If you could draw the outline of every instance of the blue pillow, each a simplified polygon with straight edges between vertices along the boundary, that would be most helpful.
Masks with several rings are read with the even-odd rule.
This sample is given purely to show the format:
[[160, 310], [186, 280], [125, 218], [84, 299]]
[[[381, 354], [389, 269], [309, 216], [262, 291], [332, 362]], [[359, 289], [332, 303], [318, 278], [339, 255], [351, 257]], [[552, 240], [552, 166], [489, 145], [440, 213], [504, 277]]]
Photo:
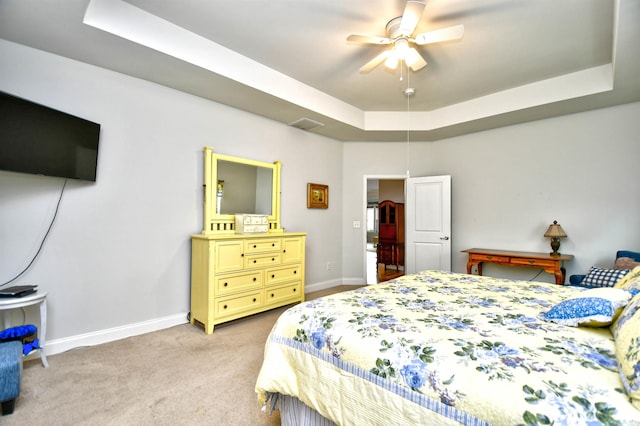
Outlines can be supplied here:
[[622, 278], [630, 272], [629, 268], [621, 270], [617, 269], [607, 269], [592, 267], [580, 284], [580, 286], [587, 287], [612, 287]]
[[601, 327], [611, 325], [631, 298], [631, 293], [622, 289], [606, 287], [608, 288], [596, 288], [584, 291], [577, 295], [563, 301], [554, 306], [547, 312], [542, 315], [543, 320], [569, 326], [584, 326]]

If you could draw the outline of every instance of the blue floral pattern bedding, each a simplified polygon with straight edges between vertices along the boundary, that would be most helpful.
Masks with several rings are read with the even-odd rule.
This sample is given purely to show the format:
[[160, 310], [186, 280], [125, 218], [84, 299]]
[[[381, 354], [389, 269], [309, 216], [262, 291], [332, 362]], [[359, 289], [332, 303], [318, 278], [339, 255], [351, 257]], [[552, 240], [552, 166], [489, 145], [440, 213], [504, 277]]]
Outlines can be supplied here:
[[630, 404], [618, 375], [614, 341], [608, 328], [568, 327], [545, 321], [540, 316], [555, 304], [585, 289], [537, 282], [517, 281], [435, 271], [426, 271], [384, 283], [301, 303], [287, 310], [275, 324], [265, 348], [265, 360], [255, 388], [262, 402], [271, 394], [278, 393], [295, 396], [327, 418], [339, 424], [474, 424], [513, 425], [588, 424], [623, 425], [640, 424], [640, 412]]

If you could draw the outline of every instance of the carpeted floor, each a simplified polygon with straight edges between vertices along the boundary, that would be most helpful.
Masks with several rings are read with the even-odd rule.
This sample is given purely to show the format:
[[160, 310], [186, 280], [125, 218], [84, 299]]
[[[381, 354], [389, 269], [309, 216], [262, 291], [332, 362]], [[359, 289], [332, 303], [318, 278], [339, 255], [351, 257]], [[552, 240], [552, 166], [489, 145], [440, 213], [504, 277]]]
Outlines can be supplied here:
[[[0, 425], [262, 425], [280, 425], [278, 413], [270, 416], [261, 411], [254, 391], [255, 381], [262, 362], [264, 343], [276, 319], [285, 308], [274, 310], [218, 326], [212, 335], [205, 335], [201, 327], [186, 324], [97, 346], [81, 348], [48, 357], [50, 368], [44, 370], [38, 358], [25, 362], [21, 393], [17, 400], [14, 413], [0, 418]], [[325, 291], [307, 294], [307, 300], [328, 294], [353, 289], [359, 286], [340, 286]]]

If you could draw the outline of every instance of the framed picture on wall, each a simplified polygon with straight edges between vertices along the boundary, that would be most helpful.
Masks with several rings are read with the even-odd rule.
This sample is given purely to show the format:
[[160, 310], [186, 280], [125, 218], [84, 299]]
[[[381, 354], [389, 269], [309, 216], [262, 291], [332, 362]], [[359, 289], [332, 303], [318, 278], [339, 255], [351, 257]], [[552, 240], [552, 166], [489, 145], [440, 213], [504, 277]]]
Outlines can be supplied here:
[[324, 209], [328, 208], [328, 185], [319, 184], [313, 183], [308, 183], [308, 191], [307, 208], [320, 208]]

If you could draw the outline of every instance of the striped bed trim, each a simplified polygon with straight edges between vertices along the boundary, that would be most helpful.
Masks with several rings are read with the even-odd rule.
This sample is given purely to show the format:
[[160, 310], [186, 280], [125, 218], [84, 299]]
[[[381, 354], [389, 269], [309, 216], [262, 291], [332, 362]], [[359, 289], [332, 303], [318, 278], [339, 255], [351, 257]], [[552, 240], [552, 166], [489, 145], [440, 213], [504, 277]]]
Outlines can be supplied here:
[[275, 404], [279, 406], [281, 426], [336, 426], [336, 424], [323, 416], [312, 408], [305, 404], [297, 398], [292, 396], [280, 394], [270, 394], [272, 399], [275, 399]]
[[428, 397], [405, 386], [392, 382], [334, 356], [326, 352], [319, 350], [312, 346], [286, 337], [276, 335], [272, 335], [270, 341], [274, 343], [281, 344], [305, 353], [330, 364], [363, 380], [370, 382], [383, 389], [393, 393], [422, 407], [459, 423], [463, 425], [474, 426], [492, 426], [487, 422], [456, 408], [444, 404], [437, 400]]

